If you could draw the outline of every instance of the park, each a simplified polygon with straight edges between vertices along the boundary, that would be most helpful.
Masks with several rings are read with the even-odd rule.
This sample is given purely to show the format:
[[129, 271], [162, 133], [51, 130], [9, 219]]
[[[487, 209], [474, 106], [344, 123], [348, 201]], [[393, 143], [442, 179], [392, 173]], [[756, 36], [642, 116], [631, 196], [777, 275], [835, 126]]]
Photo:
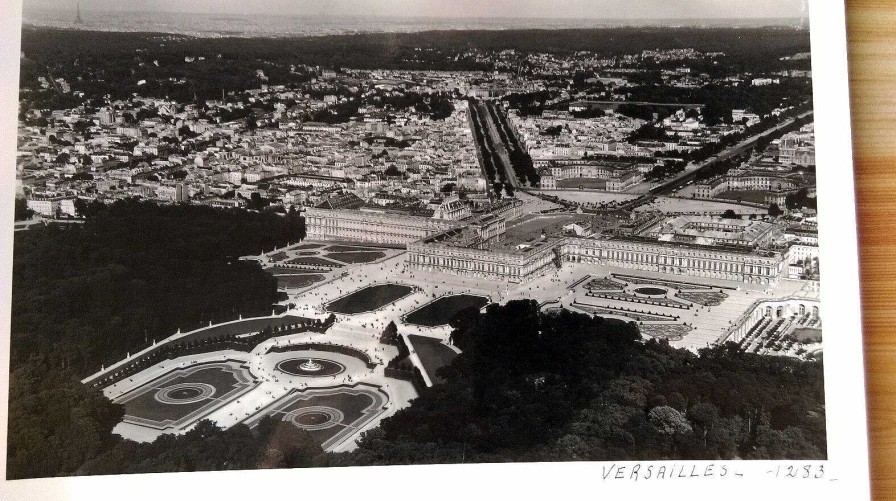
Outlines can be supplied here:
[[[353, 451], [362, 433], [406, 406], [428, 386], [445, 383], [440, 369], [451, 363], [462, 351], [452, 343], [450, 321], [462, 311], [487, 311], [487, 305], [519, 299], [535, 299], [544, 313], [565, 309], [616, 322], [635, 323], [643, 339], [657, 339], [695, 351], [727, 338], [771, 352], [772, 342], [791, 351], [815, 341], [816, 321], [807, 316], [770, 321], [757, 304], [783, 296], [811, 302], [815, 294], [796, 281], [782, 281], [770, 287], [697, 277], [671, 278], [664, 274], [589, 263], [567, 263], [525, 284], [513, 284], [407, 269], [402, 250], [326, 242], [308, 242], [242, 259], [253, 260], [278, 279], [284, 313], [206, 327], [194, 332], [179, 333], [174, 339], [196, 339], [202, 347], [165, 351], [166, 357], [147, 358], [165, 348], [168, 339], [90, 377], [90, 381], [107, 381], [104, 394], [125, 407], [125, 416], [115, 432], [133, 440], [150, 441], [165, 433], [184, 434], [206, 418], [225, 428], [240, 424], [256, 427], [266, 416], [305, 431], [326, 451]], [[538, 221], [538, 226], [513, 228], [520, 238], [539, 232], [544, 225], [564, 225], [562, 217]], [[381, 334], [393, 323], [399, 343], [386, 342]], [[785, 329], [795, 329], [802, 341], [784, 342]], [[416, 380], [410, 369], [420, 372]]]

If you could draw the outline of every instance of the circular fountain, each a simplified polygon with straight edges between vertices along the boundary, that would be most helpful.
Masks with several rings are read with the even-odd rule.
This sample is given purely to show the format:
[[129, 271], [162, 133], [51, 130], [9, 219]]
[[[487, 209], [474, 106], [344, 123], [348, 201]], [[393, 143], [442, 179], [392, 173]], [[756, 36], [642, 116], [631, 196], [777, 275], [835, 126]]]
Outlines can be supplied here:
[[293, 358], [282, 360], [274, 366], [276, 370], [292, 376], [305, 377], [326, 377], [338, 375], [346, 371], [345, 365], [330, 359], [319, 357], [312, 358], [307, 355], [304, 355], [299, 358]]
[[324, 368], [322, 365], [314, 361], [314, 360], [310, 358], [305, 362], [298, 366], [301, 370], [309, 372], [317, 372]]

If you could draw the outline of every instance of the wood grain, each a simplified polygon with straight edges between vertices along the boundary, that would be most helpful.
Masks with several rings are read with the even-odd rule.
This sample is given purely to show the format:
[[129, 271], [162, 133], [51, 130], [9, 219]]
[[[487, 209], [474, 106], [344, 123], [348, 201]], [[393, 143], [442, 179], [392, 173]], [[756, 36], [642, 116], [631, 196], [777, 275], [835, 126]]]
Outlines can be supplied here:
[[850, 78], [857, 203], [859, 223], [862, 291], [869, 420], [872, 492], [875, 500], [896, 500], [896, 376], [896, 307], [892, 304], [896, 294], [896, 202], [896, 83], [896, 0], [847, 0], [847, 28], [849, 43]]

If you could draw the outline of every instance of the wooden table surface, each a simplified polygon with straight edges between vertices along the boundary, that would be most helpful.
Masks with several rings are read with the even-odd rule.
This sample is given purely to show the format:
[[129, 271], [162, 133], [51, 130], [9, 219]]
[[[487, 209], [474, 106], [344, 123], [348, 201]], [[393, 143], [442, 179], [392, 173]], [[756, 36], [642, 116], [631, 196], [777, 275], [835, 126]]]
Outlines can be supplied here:
[[862, 292], [867, 380], [872, 491], [876, 500], [896, 500], [896, 392], [896, 310], [893, 306], [893, 299], [896, 295], [896, 236], [893, 225], [896, 220], [896, 109], [896, 0], [846, 0], [849, 49], [854, 153], [860, 240]]

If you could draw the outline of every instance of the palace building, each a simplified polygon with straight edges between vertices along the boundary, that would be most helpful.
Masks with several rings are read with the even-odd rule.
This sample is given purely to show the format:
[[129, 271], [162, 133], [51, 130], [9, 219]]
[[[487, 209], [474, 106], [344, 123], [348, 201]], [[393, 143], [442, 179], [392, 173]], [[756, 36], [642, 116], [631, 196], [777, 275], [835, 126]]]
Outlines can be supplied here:
[[776, 192], [794, 190], [809, 185], [804, 177], [798, 174], [776, 172], [770, 171], [734, 169], [727, 174], [695, 185], [695, 198], [708, 199], [713, 198], [724, 192], [735, 190], [757, 191], [758, 190]]
[[558, 241], [524, 249], [502, 250], [495, 250], [461, 247], [435, 241], [426, 240], [408, 244], [407, 266], [412, 269], [430, 271], [516, 283], [525, 282], [542, 275], [554, 266], [559, 265], [560, 259], [559, 247], [563, 241]]
[[[493, 235], [486, 236], [486, 241], [503, 232], [504, 221], [518, 217], [521, 212], [522, 202], [515, 200], [495, 203], [485, 209], [483, 213], [471, 216], [471, 211], [455, 197], [447, 197], [434, 211], [415, 213], [386, 209], [362, 207], [363, 202], [347, 205], [333, 205], [334, 196], [327, 201], [304, 212], [308, 239], [366, 242], [385, 244], [408, 244], [455, 228], [480, 226]], [[495, 230], [499, 219], [501, 230]], [[352, 199], [358, 201], [357, 197], [351, 194]]]
[[582, 262], [677, 275], [722, 279], [757, 284], [770, 284], [776, 281], [784, 270], [782, 254], [775, 251], [745, 249], [738, 247], [697, 245], [685, 243], [664, 242], [637, 237], [613, 237], [608, 239], [592, 239], [568, 238], [562, 249], [563, 261]]
[[541, 167], [539, 173], [541, 177], [540, 189], [558, 189], [558, 181], [564, 181], [569, 180], [566, 185], [576, 186], [576, 180], [589, 180], [593, 181], [597, 180], [604, 181], [603, 190], [614, 192], [620, 192], [643, 181], [643, 172], [639, 169], [640, 164], [633, 162], [617, 162], [575, 159], [564, 160], [536, 161], [534, 166]]
[[354, 209], [337, 209], [309, 208], [304, 212], [308, 239], [365, 242], [384, 244], [407, 244], [444, 231], [457, 226], [457, 222], [443, 219], [438, 219], [427, 216], [418, 216], [384, 210]]
[[782, 236], [783, 230], [779, 227], [770, 223], [752, 220], [729, 219], [713, 217], [692, 215], [685, 215], [669, 218], [662, 218], [654, 220], [653, 224], [647, 226], [642, 229], [636, 235], [644, 237], [654, 238], [660, 241], [667, 242], [687, 243], [714, 246], [720, 245], [737, 247], [752, 248], [767, 246]]
[[820, 334], [821, 323], [820, 302], [816, 299], [800, 297], [782, 299], [775, 299], [756, 301], [746, 312], [742, 314], [718, 341], [719, 344], [727, 341], [740, 343], [758, 328], [768, 328], [776, 325], [781, 332], [793, 332], [794, 328], [818, 329]]
[[781, 276], [784, 267], [781, 254], [773, 251], [748, 251], [740, 248], [695, 246], [633, 238], [589, 238], [563, 237], [518, 250], [487, 250], [461, 247], [425, 240], [408, 244], [407, 264], [411, 268], [515, 283], [528, 281], [544, 274], [562, 262], [577, 262], [678, 275], [721, 279], [756, 284], [772, 284]]
[[[511, 205], [461, 221], [352, 209], [308, 209], [305, 215], [309, 239], [340, 240], [407, 245], [407, 266], [412, 269], [518, 283], [529, 281], [558, 267], [564, 262], [586, 263], [676, 275], [721, 279], [754, 284], [774, 284], [785, 271], [785, 259], [780, 251], [767, 249], [782, 236], [782, 229], [771, 223], [698, 216], [647, 217], [635, 232], [590, 234], [585, 232], [559, 231], [549, 236], [543, 229], [539, 237], [536, 233], [506, 239], [507, 221], [518, 211]], [[538, 220], [538, 215], [517, 224]]]

